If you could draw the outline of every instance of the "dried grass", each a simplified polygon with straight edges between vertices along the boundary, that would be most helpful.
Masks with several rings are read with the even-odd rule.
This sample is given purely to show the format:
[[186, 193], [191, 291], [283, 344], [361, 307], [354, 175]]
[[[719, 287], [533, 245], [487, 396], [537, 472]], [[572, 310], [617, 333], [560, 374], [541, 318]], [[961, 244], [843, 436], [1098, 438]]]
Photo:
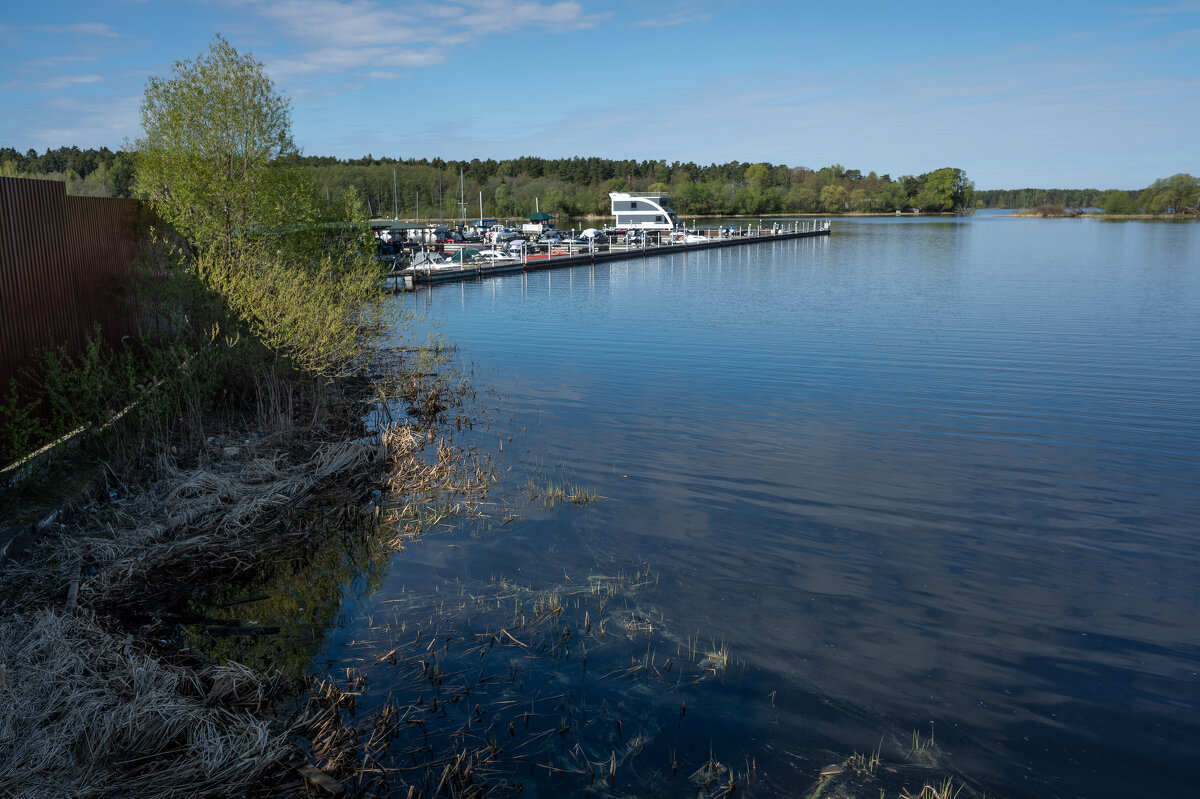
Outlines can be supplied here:
[[145, 588], [156, 576], [167, 574], [184, 583], [193, 571], [223, 567], [236, 572], [239, 563], [253, 561], [264, 547], [286, 546], [290, 534], [302, 535], [304, 530], [279, 530], [279, 513], [302, 502], [335, 476], [359, 474], [384, 461], [387, 451], [378, 441], [362, 440], [319, 447], [308, 459], [292, 464], [284, 453], [175, 473], [156, 488], [77, 512], [69, 524], [57, 525], [40, 543], [34, 556], [6, 566], [3, 577], [6, 585], [22, 587], [21, 597], [7, 596], [8, 603], [24, 606], [49, 602], [66, 586], [77, 580], [79, 604], [86, 606], [113, 605], [145, 593]]
[[407, 425], [390, 425], [381, 432], [381, 443], [387, 452], [389, 473], [386, 483], [388, 500], [383, 519], [393, 535], [393, 547], [402, 550], [406, 542], [441, 527], [447, 527], [451, 520], [482, 516], [480, 502], [496, 478], [488, 463], [454, 444], [446, 436], [436, 437], [432, 431], [419, 430]]
[[132, 796], [225, 796], [247, 793], [267, 775], [286, 768], [296, 751], [283, 735], [253, 713], [261, 710], [274, 688], [272, 682], [235, 664], [198, 671], [171, 666], [135, 647], [131, 639], [106, 633], [90, 614], [71, 615], [46, 609], [11, 616], [0, 622], [0, 661], [7, 665], [6, 685], [0, 701], [0, 795], [24, 798], [109, 796], [119, 791]]
[[[266, 449], [269, 443], [222, 450], [201, 467], [164, 473], [157, 484], [131, 490], [122, 486], [118, 497], [65, 514], [19, 562], [7, 562], [0, 576], [0, 670], [0, 797], [235, 796], [259, 794], [305, 758], [269, 710], [281, 680], [232, 663], [199, 670], [156, 657], [147, 644], [171, 646], [169, 641], [135, 643], [134, 636], [110, 632], [137, 613], [171, 616], [170, 605], [207, 579], [229, 577], [282, 553], [290, 556], [330, 528], [383, 513], [395, 532], [395, 546], [443, 525], [452, 516], [479, 512], [479, 501], [494, 479], [487, 467], [443, 435], [393, 422], [374, 437], [321, 446], [311, 451]], [[436, 765], [438, 790], [468, 796], [476, 779], [479, 757], [460, 754]], [[354, 731], [337, 722], [329, 727], [323, 766], [334, 774], [343, 770], [336, 753], [353, 749]], [[450, 391], [434, 391], [427, 412], [411, 414], [419, 419], [437, 417], [453, 397]], [[366, 740], [368, 752], [385, 746], [396, 720], [386, 721]], [[389, 500], [359, 504], [381, 480]], [[305, 503], [320, 509], [320, 513], [297, 511]], [[347, 694], [326, 696], [337, 707]]]

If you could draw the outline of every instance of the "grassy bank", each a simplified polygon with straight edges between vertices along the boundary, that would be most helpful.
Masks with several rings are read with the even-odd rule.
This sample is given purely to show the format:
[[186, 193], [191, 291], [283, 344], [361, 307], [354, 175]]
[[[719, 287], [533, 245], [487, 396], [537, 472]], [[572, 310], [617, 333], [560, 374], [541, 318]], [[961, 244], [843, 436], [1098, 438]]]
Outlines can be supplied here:
[[[254, 670], [231, 660], [201, 656], [191, 635], [254, 640], [276, 631], [243, 625], [234, 606], [216, 616], [198, 616], [191, 600], [200, 593], [253, 575], [267, 565], [287, 562], [301, 568], [332, 535], [357, 534], [400, 548], [451, 505], [462, 513], [487, 489], [487, 476], [441, 432], [462, 388], [428, 370], [442, 360], [435, 350], [392, 353], [372, 377], [328, 386], [327, 409], [313, 426], [310, 407], [298, 411], [288, 436], [261, 435], [254, 429], [229, 429], [188, 449], [183, 437], [171, 445], [176, 465], [140, 482], [106, 479], [102, 469], [92, 476], [101, 490], [85, 491], [20, 551], [11, 550], [0, 568], [0, 693], [0, 796], [112, 796], [114, 791], [147, 797], [172, 796], [284, 795], [303, 791], [319, 770], [293, 738], [294, 721], [277, 716], [274, 702], [307, 687], [277, 669]], [[211, 417], [214, 427], [230, 419]]]

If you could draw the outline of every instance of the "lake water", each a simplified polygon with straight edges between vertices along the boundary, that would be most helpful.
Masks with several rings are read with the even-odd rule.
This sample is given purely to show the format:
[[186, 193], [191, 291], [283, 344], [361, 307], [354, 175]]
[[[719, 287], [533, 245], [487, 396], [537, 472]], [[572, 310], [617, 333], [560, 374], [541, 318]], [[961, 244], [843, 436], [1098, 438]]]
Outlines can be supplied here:
[[[941, 766], [1003, 797], [1194, 796], [1200, 766], [1200, 224], [1017, 219], [987, 212], [971, 218], [835, 220], [834, 235], [425, 288], [396, 300], [439, 321], [488, 421], [470, 434], [499, 470], [492, 512], [395, 555], [384, 573], [351, 595], [320, 653], [318, 670], [341, 668], [381, 614], [425, 613], [434, 594], [458, 599], [439, 609], [448, 641], [483, 641], [548, 595], [561, 597], [568, 642], [541, 661], [512, 643], [505, 664], [514, 687], [493, 697], [500, 705], [557, 696], [545, 739], [521, 749], [529, 724], [491, 729], [518, 764], [496, 777], [533, 795], [584, 792], [694, 796], [709, 755], [761, 795], [796, 795], [815, 783], [821, 766], [879, 748], [883, 761], [904, 762], [914, 734], [935, 738]], [[528, 484], [581, 486], [604, 497], [586, 506], [533, 499]], [[403, 690], [398, 677], [375, 665], [369, 685], [375, 697]], [[577, 587], [620, 574], [605, 607]], [[476, 651], [456, 654], [448, 642], [443, 658], [465, 673]], [[617, 767], [611, 782], [569, 774], [573, 764], [608, 777], [610, 752]], [[604, 640], [581, 629], [611, 615]]]

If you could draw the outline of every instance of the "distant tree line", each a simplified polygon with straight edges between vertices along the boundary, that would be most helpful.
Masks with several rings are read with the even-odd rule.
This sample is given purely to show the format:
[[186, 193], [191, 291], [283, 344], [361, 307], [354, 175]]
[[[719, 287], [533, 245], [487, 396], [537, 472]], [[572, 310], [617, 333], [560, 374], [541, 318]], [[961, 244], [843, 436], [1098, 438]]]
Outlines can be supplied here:
[[312, 170], [314, 183], [332, 194], [351, 186], [378, 217], [476, 217], [481, 211], [485, 216], [520, 217], [539, 210], [561, 216], [607, 215], [612, 211], [608, 195], [612, 191], [669, 192], [674, 210], [686, 216], [864, 212], [888, 212], [917, 208], [929, 212], [954, 211], [973, 207], [973, 186], [962, 170], [951, 168], [897, 179], [835, 165], [816, 170], [803, 167], [740, 162], [703, 166], [690, 162], [615, 160], [595, 158], [547, 159], [529, 157], [507, 160], [377, 159], [370, 156], [348, 160], [314, 157], [300, 159]]
[[1083, 189], [1079, 190], [1049, 189], [977, 190], [975, 194], [979, 207], [991, 208], [1041, 209], [1046, 208], [1069, 209], [1100, 208], [1107, 214], [1121, 215], [1134, 214], [1197, 214], [1200, 203], [1200, 179], [1186, 173], [1179, 173], [1170, 177], [1158, 179], [1145, 189], [1131, 190], [1113, 190]]
[[[908, 211], [947, 212], [974, 208], [974, 187], [961, 169], [945, 168], [919, 175], [890, 176], [832, 165], [820, 169], [735, 161], [704, 166], [691, 162], [641, 161], [592, 158], [547, 159], [530, 157], [502, 160], [461, 160], [376, 158], [370, 155], [346, 160], [323, 156], [292, 156], [292, 164], [308, 170], [320, 196], [337, 197], [350, 188], [376, 217], [431, 218], [475, 217], [482, 211], [485, 216], [518, 217], [540, 210], [560, 216], [609, 215], [609, 191], [662, 191], [670, 194], [673, 207], [684, 216]], [[134, 153], [64, 147], [41, 154], [0, 147], [0, 176], [40, 177], [65, 181], [69, 194], [131, 197]]]
[[122, 151], [113, 152], [107, 148], [81, 150], [74, 146], [49, 150], [40, 156], [33, 148], [23, 154], [12, 147], [0, 147], [0, 177], [29, 177], [65, 181], [67, 194], [79, 196], [132, 197], [134, 166], [133, 155]]
[[1004, 208], [1019, 209], [1050, 205], [1066, 208], [1094, 208], [1101, 207], [1106, 192], [1096, 189], [1048, 189], [1024, 188], [1001, 190], [977, 190], [975, 195], [980, 208]]
[[[322, 197], [339, 197], [350, 188], [376, 217], [431, 218], [478, 217], [481, 207], [484, 216], [519, 217], [540, 210], [561, 216], [608, 215], [610, 191], [662, 191], [670, 194], [673, 207], [683, 216], [910, 211], [945, 212], [984, 208], [1099, 208], [1110, 214], [1196, 213], [1200, 194], [1200, 179], [1182, 172], [1138, 190], [1042, 189], [976, 190], [963, 170], [947, 167], [920, 175], [893, 177], [834, 165], [818, 169], [736, 161], [704, 166], [694, 163], [587, 158], [549, 159], [530, 157], [502, 160], [397, 159], [368, 155], [353, 160], [322, 156], [291, 156], [291, 163], [307, 170]], [[132, 197], [135, 153], [65, 147], [39, 153], [0, 147], [0, 175], [64, 180], [70, 195]]]

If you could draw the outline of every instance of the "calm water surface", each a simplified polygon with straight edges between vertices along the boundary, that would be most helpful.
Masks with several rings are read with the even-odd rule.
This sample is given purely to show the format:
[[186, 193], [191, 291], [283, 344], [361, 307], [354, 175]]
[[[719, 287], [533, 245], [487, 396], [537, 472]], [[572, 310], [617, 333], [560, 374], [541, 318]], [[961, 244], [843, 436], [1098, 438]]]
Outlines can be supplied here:
[[[1200, 253], [1200, 225], [979, 217], [960, 220], [837, 220], [831, 237], [663, 257], [424, 289], [398, 300], [440, 321], [493, 420], [478, 440], [496, 453], [503, 478], [493, 496], [516, 503], [510, 521], [432, 539], [395, 557], [377, 590], [351, 602], [321, 657], [331, 666], [384, 604], [436, 579], [481, 585], [500, 576], [534, 589], [646, 564], [657, 583], [642, 590], [633, 609], [659, 624], [654, 645], [660, 660], [701, 639], [710, 647], [725, 642], [730, 669], [704, 683], [644, 687], [635, 717], [654, 763], [629, 767], [628, 793], [694, 795], [694, 787], [667, 779], [670, 756], [690, 773], [709, 752], [738, 764], [753, 757], [762, 795], [787, 794], [809, 786], [823, 764], [883, 745], [885, 759], [901, 760], [914, 730], [935, 737], [953, 766], [996, 796], [1193, 796], [1200, 779]], [[529, 679], [566, 683], [590, 707], [633, 706], [639, 689], [573, 674], [562, 662]], [[530, 480], [575, 482], [607, 498], [589, 506], [519, 504], [520, 486]]]

